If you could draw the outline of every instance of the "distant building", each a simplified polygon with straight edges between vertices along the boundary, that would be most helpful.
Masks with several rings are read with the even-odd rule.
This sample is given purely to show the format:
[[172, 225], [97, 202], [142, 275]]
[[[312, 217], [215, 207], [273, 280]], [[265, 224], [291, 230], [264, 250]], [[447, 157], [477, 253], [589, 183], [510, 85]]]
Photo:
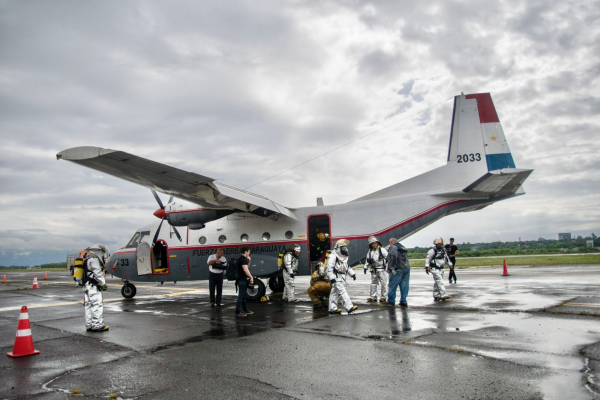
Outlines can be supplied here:
[[594, 240], [590, 239], [587, 239], [586, 242], [586, 247], [591, 248], [595, 247], [594, 246]]
[[558, 233], [558, 240], [561, 241], [571, 240], [571, 233]]

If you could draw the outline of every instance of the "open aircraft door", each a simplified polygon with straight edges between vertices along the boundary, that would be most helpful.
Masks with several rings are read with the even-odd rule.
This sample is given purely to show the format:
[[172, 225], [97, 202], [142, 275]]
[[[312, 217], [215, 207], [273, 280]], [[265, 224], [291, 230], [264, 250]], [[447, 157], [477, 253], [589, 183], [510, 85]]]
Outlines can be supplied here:
[[[307, 220], [307, 235], [309, 239], [309, 246], [308, 255], [310, 264], [313, 265], [325, 258], [326, 251], [332, 249], [331, 242], [331, 226], [330, 215], [326, 214], [319, 214], [315, 215], [310, 215]], [[319, 234], [324, 240], [319, 239]]]
[[151, 251], [150, 246], [147, 242], [142, 241], [138, 246], [136, 250], [137, 268], [138, 275], [146, 275], [152, 273], [151, 258]]

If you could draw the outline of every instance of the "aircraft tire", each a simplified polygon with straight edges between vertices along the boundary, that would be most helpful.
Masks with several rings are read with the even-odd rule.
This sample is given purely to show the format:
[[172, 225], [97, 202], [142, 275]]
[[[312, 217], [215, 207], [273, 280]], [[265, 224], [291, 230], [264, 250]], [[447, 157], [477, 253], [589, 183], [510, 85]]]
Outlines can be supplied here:
[[281, 277], [271, 277], [269, 280], [268, 285], [269, 283], [269, 288], [275, 293], [282, 293], [284, 290], [285, 284], [284, 286], [283, 278]]
[[135, 296], [137, 291], [135, 286], [131, 283], [127, 283], [122, 287], [121, 292], [122, 296], [127, 299], [133, 298]]
[[254, 289], [252, 290], [247, 290], [246, 297], [247, 300], [254, 301], [258, 301], [265, 295], [266, 291], [266, 287], [264, 283], [259, 279], [255, 278], [254, 281]]

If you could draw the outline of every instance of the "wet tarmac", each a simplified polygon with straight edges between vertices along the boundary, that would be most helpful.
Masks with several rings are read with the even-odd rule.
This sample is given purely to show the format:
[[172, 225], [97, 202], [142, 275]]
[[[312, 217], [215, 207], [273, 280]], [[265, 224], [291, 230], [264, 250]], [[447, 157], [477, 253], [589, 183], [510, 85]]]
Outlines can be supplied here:
[[[223, 306], [210, 308], [207, 282], [186, 282], [138, 285], [135, 299], [123, 300], [120, 279], [108, 278], [109, 289], [105, 294], [105, 321], [111, 328], [107, 333], [85, 332], [81, 292], [66, 273], [51, 272], [46, 281], [38, 271], [40, 289], [30, 289], [34, 272], [6, 273], [7, 284], [0, 284], [0, 398], [22, 398], [61, 399], [78, 395], [93, 398], [263, 398], [435, 399], [579, 399], [600, 398], [600, 265], [581, 266], [509, 267], [510, 277], [503, 277], [501, 268], [459, 269], [457, 284], [446, 285], [452, 300], [434, 303], [431, 292], [433, 279], [419, 269], [412, 269], [408, 309], [367, 303], [370, 279], [359, 270], [357, 281], [349, 281], [347, 289], [360, 310], [354, 315], [329, 315], [326, 309], [314, 309], [305, 292], [309, 277], [297, 277], [296, 286], [301, 303], [282, 303], [279, 294], [272, 294], [269, 303], [248, 303], [255, 314], [235, 319], [235, 287], [226, 282]], [[28, 305], [34, 343], [39, 355], [13, 359], [6, 356], [13, 346], [20, 308]]]

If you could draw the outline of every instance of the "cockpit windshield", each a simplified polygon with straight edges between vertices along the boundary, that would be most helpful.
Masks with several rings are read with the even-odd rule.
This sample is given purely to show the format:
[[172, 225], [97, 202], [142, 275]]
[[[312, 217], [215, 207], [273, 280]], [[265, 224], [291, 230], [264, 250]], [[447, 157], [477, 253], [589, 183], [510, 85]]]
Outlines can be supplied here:
[[137, 248], [138, 243], [139, 245], [140, 232], [136, 232], [126, 246], [126, 248]]
[[150, 236], [150, 231], [142, 231], [140, 232], [136, 232], [126, 246], [126, 248], [137, 248], [137, 247], [146, 237]]

